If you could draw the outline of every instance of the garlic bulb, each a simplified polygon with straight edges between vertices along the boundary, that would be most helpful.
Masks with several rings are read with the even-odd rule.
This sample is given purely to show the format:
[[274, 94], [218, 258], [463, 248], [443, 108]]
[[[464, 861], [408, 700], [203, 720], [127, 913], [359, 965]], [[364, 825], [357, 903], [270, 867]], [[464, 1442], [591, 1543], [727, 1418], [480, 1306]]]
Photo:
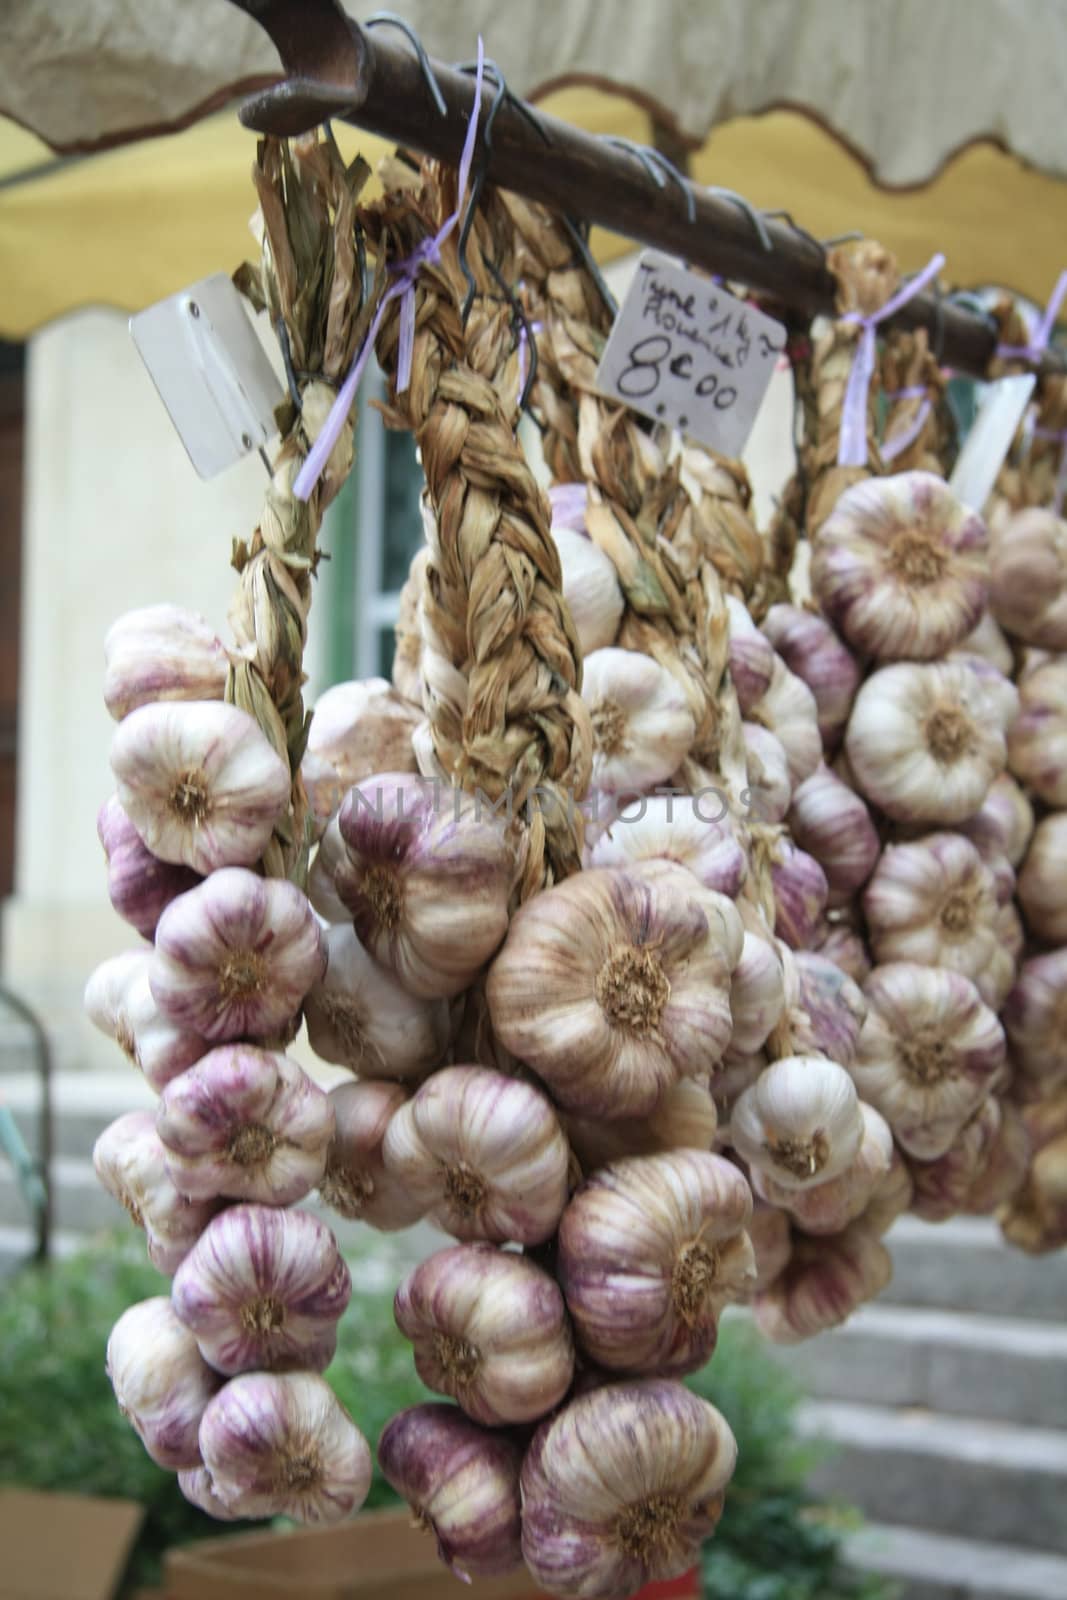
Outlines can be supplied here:
[[822, 760], [823, 750], [814, 695], [802, 679], [788, 669], [780, 658], [776, 658], [770, 684], [762, 699], [750, 714], [750, 719], [762, 725], [775, 735], [785, 751], [790, 782], [794, 788], [814, 773]]
[[787, 1213], [754, 1197], [753, 1212], [747, 1227], [755, 1258], [756, 1276], [747, 1287], [744, 1299], [751, 1300], [756, 1293], [770, 1285], [784, 1269], [792, 1253], [792, 1231]]
[[331, 686], [316, 700], [310, 725], [302, 771], [312, 813], [324, 825], [337, 810], [349, 788], [382, 771], [412, 772], [416, 770], [411, 741], [420, 714], [382, 677], [344, 683]]
[[196, 1200], [222, 1196], [284, 1206], [305, 1197], [319, 1182], [325, 1170], [326, 1153], [335, 1129], [330, 1098], [288, 1057], [245, 1044], [228, 1044], [214, 1050], [165, 1087], [155, 1122], [164, 1147], [167, 1171], [179, 1192]]
[[1002, 1018], [1016, 1071], [1028, 1084], [1049, 1087], [1067, 1080], [1067, 1010], [1063, 998], [1067, 990], [1067, 948], [1061, 948], [1048, 953], [1032, 957], [1022, 964], [1016, 981], [1003, 1007]]
[[910, 1208], [914, 1187], [908, 1165], [894, 1143], [889, 1169], [883, 1178], [876, 1183], [871, 1197], [860, 1219], [865, 1230], [882, 1237], [897, 1218]]
[[1047, 805], [1062, 808], [1067, 806], [1067, 660], [1055, 658], [1027, 676], [1019, 686], [1020, 710], [1008, 734], [1008, 762], [1011, 772]]
[[725, 823], [710, 822], [701, 817], [699, 797], [671, 795], [640, 797], [641, 811], [633, 817], [628, 806], [620, 811], [587, 852], [586, 865], [593, 868], [623, 867], [660, 858], [685, 866], [707, 888], [735, 899], [746, 875], [745, 854]]
[[974, 980], [989, 965], [997, 946], [997, 897], [994, 876], [971, 842], [955, 832], [931, 833], [912, 843], [887, 846], [864, 893], [863, 904], [871, 946], [877, 963], [908, 961], [948, 968]]
[[582, 697], [591, 715], [593, 736], [593, 785], [609, 793], [647, 790], [671, 777], [689, 751], [695, 735], [695, 720], [682, 685], [672, 673], [649, 656], [634, 651], [612, 647], [594, 651], [583, 660]]
[[748, 715], [757, 705], [767, 691], [773, 674], [775, 655], [773, 645], [756, 626], [742, 601], [732, 595], [726, 595], [725, 602], [729, 617], [729, 668], [742, 716]]
[[691, 875], [664, 863], [654, 875], [611, 869], [583, 872], [530, 899], [514, 916], [504, 945], [489, 971], [486, 991], [493, 1027], [506, 1048], [536, 1071], [565, 1110], [609, 1117], [646, 1115], [677, 1078], [706, 1073], [721, 1056], [730, 1038], [729, 981], [741, 947], [741, 924], [730, 902], [707, 891], [690, 892]]
[[985, 697], [992, 718], [1007, 734], [1018, 716], [1020, 707], [1020, 693], [1015, 684], [983, 656], [958, 650], [950, 653], [946, 659], [948, 663], [966, 666], [976, 678]]
[[718, 1317], [724, 1305], [740, 1297], [755, 1274], [754, 1254], [744, 1230], [752, 1210], [751, 1191], [737, 1167], [706, 1151], [678, 1150], [669, 1153], [624, 1159], [600, 1170], [581, 1186], [564, 1211], [558, 1231], [558, 1275], [580, 1348], [597, 1365], [614, 1372], [679, 1374], [695, 1370], [708, 1360], [716, 1343]]
[[964, 664], [945, 662], [934, 664], [899, 664], [876, 671], [859, 690], [845, 737], [845, 750], [862, 794], [898, 822], [953, 823], [964, 821], [979, 809], [994, 778], [1003, 768], [1006, 757], [1004, 732], [991, 715], [987, 696], [974, 672]]
[[229, 660], [222, 644], [202, 617], [175, 605], [161, 604], [126, 613], [112, 625], [105, 639], [104, 703], [117, 721], [145, 703], [174, 700], [195, 701], [223, 700]]
[[722, 1513], [725, 1492], [736, 1463], [737, 1443], [720, 1412], [675, 1381], [649, 1379], [609, 1385], [581, 1395], [540, 1428], [528, 1451], [522, 1467], [522, 1551], [537, 1586], [554, 1595], [606, 1600], [633, 1594], [649, 1582], [677, 1577], [695, 1564], [701, 1542], [711, 1535]]
[[1005, 1038], [1000, 1023], [968, 979], [948, 969], [901, 962], [875, 967], [863, 988], [869, 1009], [850, 1071], [862, 1098], [882, 1113], [904, 1151], [922, 1160], [933, 1160], [948, 1151], [967, 1120], [974, 1114], [1005, 1064]]
[[840, 1325], [861, 1305], [877, 1297], [892, 1279], [892, 1258], [876, 1234], [859, 1221], [840, 1234], [814, 1238], [795, 1235], [790, 1263], [768, 1288], [756, 1296], [753, 1305], [755, 1321], [765, 1337], [778, 1344], [793, 1344]]
[[807, 1055], [822, 1055], [847, 1068], [854, 1058], [860, 1034], [867, 1012], [867, 1004], [857, 984], [831, 960], [816, 952], [800, 951], [794, 957], [799, 985], [798, 1006], [789, 1018], [795, 1052]]
[[448, 1003], [443, 999], [421, 999], [408, 993], [391, 971], [381, 966], [362, 947], [351, 925], [330, 927], [325, 934], [327, 958], [326, 972], [305, 997], [304, 1014], [310, 1043], [318, 1058], [374, 1077], [403, 1079], [421, 1076], [441, 1062], [449, 1042]]
[[770, 875], [774, 891], [775, 913], [775, 934], [794, 950], [804, 949], [813, 942], [828, 900], [828, 883], [823, 869], [815, 859], [794, 845], [786, 833], [772, 847], [770, 853]]
[[308, 899], [291, 882], [264, 878], [243, 869], [229, 868], [213, 873], [203, 884], [174, 901], [160, 919], [150, 971], [151, 991], [164, 1017], [217, 1043], [247, 1036], [258, 1039], [276, 1037], [290, 1025], [304, 997], [325, 968], [325, 946]]
[[146, 939], [152, 940], [160, 914], [176, 896], [195, 886], [201, 880], [190, 869], [161, 861], [148, 850], [119, 803], [117, 796], [113, 796], [98, 812], [97, 831], [108, 863], [108, 892], [113, 908]]
[[711, 1090], [719, 1121], [716, 1148], [730, 1143], [729, 1118], [738, 1099], [757, 1080], [768, 1065], [767, 1055], [761, 1051], [746, 1053], [730, 1047], [711, 1079]]
[[205, 1408], [222, 1381], [205, 1363], [191, 1334], [181, 1325], [167, 1296], [157, 1296], [134, 1305], [125, 1311], [113, 1328], [107, 1344], [106, 1367], [120, 1410], [136, 1431], [152, 1460], [170, 1471], [199, 1465], [198, 1431]]
[[1039, 1254], [1062, 1248], [1067, 1240], [1067, 1137], [1062, 1136], [1046, 1144], [1035, 1156], [1023, 1187], [997, 1217], [1008, 1243], [1033, 1254]]
[[149, 981], [151, 951], [141, 948], [101, 962], [89, 978], [84, 994], [84, 1008], [96, 1028], [115, 1040], [133, 1064], [140, 1068], [150, 1086], [160, 1092], [170, 1079], [185, 1071], [209, 1049], [200, 1035], [177, 1026], [163, 1017], [152, 994]]
[[825, 1058], [793, 1056], [780, 1059], [767, 1068], [734, 1105], [730, 1120], [730, 1141], [751, 1167], [757, 1167], [785, 1188], [798, 1189], [825, 1182], [843, 1172], [855, 1161], [863, 1135], [863, 1123], [854, 1085], [846, 1070]]
[[1002, 855], [1014, 869], [1020, 865], [1034, 830], [1034, 815], [1032, 805], [1021, 788], [1007, 772], [1002, 772], [994, 779], [980, 808], [973, 816], [960, 825], [960, 831], [974, 843], [985, 860], [992, 865]]
[[823, 617], [792, 605], [778, 604], [770, 608], [763, 620], [762, 630], [790, 670], [806, 684], [815, 698], [820, 735], [825, 749], [834, 749], [843, 732], [861, 679], [860, 669], [850, 651]]
[[350, 913], [338, 894], [334, 880], [337, 869], [344, 858], [345, 850], [338, 819], [335, 815], [325, 828], [308, 870], [307, 893], [314, 910], [326, 922], [332, 924], [348, 924], [352, 921]]
[[892, 1134], [886, 1121], [871, 1107], [861, 1103], [859, 1109], [863, 1124], [863, 1136], [853, 1163], [835, 1178], [809, 1188], [799, 1190], [786, 1188], [769, 1177], [758, 1167], [751, 1169], [754, 1191], [767, 1203], [790, 1213], [800, 1231], [813, 1235], [837, 1234], [864, 1214], [878, 1187], [888, 1176], [892, 1165], [894, 1149]]
[[943, 480], [926, 472], [909, 472], [886, 478], [868, 478], [846, 489], [821, 527], [812, 552], [811, 581], [821, 607], [861, 655], [879, 662], [935, 659], [959, 643], [978, 622], [988, 597], [987, 533], [983, 520], [958, 501]]
[[869, 973], [872, 965], [864, 940], [849, 921], [834, 919], [826, 919], [816, 932], [814, 952], [831, 961], [856, 983], [862, 985]]
[[165, 1150], [157, 1133], [153, 1113], [136, 1111], [124, 1114], [106, 1128], [94, 1144], [93, 1165], [101, 1185], [123, 1205], [135, 1225], [145, 1230], [149, 1258], [160, 1272], [173, 1274], [219, 1206], [215, 1200], [193, 1201], [179, 1193], [166, 1171]]
[[1067, 945], [1067, 894], [1064, 887], [1064, 866], [1067, 861], [1067, 812], [1052, 812], [1038, 823], [1018, 879], [1017, 894], [1027, 926], [1033, 936], [1054, 945]]
[[458, 1238], [533, 1244], [551, 1237], [566, 1202], [569, 1150], [556, 1114], [544, 1094], [526, 1082], [472, 1066], [454, 1066], [433, 1074], [409, 1102], [397, 1108], [387, 1127], [382, 1150], [386, 1174], [402, 1185], [434, 1222]]
[[925, 1161], [912, 1158], [908, 1162], [913, 1184], [911, 1212], [930, 1222], [944, 1221], [958, 1213], [965, 1205], [968, 1197], [995, 1145], [1000, 1125], [1000, 1113], [997, 1101], [991, 1097], [984, 1101], [957, 1135], [950, 1147], [935, 1159]]
[[328, 1095], [335, 1113], [335, 1133], [327, 1155], [325, 1175], [318, 1188], [322, 1201], [347, 1219], [363, 1221], [381, 1231], [392, 1231], [410, 1226], [421, 1218], [424, 1212], [422, 1201], [413, 1197], [405, 1181], [396, 1179], [385, 1170], [382, 1150], [386, 1129], [394, 1113], [407, 1100], [407, 1092], [400, 1084], [363, 1080], [338, 1086]]
[[747, 722], [741, 726], [746, 750], [746, 760], [748, 783], [748, 801], [752, 820], [772, 825], [782, 822], [789, 808], [793, 789], [785, 749], [775, 734], [755, 723]]
[[788, 818], [789, 830], [795, 843], [817, 861], [825, 874], [828, 887], [828, 904], [833, 907], [847, 905], [855, 893], [868, 879], [878, 860], [881, 846], [878, 834], [864, 801], [823, 764], [793, 792]]
[[773, 942], [746, 931], [740, 960], [732, 975], [730, 993], [730, 1007], [733, 1023], [730, 1047], [732, 1051], [751, 1054], [762, 1047], [781, 1017], [785, 1003], [785, 994], [781, 958]]
[[352, 916], [357, 935], [370, 954], [392, 971], [410, 993], [423, 998], [452, 997], [466, 987], [498, 946], [506, 930], [513, 858], [503, 818], [487, 812], [480, 796], [473, 799], [459, 790], [440, 792], [420, 777], [385, 773], [351, 789], [338, 816], [346, 852], [335, 873], [336, 891]]
[[186, 1500], [210, 1517], [220, 1521], [237, 1521], [237, 1513], [230, 1511], [216, 1493], [210, 1473], [200, 1465], [179, 1471], [178, 1476], [179, 1489]]
[[352, 1294], [349, 1272], [328, 1227], [305, 1211], [242, 1203], [228, 1208], [212, 1220], [175, 1275], [171, 1294], [177, 1314], [196, 1339], [202, 1354], [213, 1368], [228, 1375], [253, 1370], [325, 1369], [336, 1350], [337, 1324]]
[[1025, 935], [1021, 919], [1012, 901], [998, 907], [994, 922], [997, 944], [988, 964], [973, 980], [985, 1004], [992, 1010], [999, 1013], [1014, 985], [1020, 960], [1025, 946]]
[[966, 1195], [963, 1208], [968, 1214], [990, 1214], [1011, 1201], [1025, 1181], [1033, 1153], [1033, 1145], [1023, 1116], [1015, 1106], [1002, 1098], [997, 1101], [998, 1121], [997, 1129]]
[[563, 1298], [555, 1281], [531, 1260], [486, 1244], [468, 1243], [454, 1246], [430, 1256], [408, 1274], [396, 1294], [394, 1312], [398, 1328], [413, 1343], [415, 1368], [429, 1389], [453, 1397], [472, 1420], [492, 1426], [537, 1420], [557, 1406], [570, 1388], [574, 1367], [573, 1345]]
[[378, 1461], [385, 1479], [412, 1508], [418, 1526], [426, 1527], [436, 1538], [439, 1557], [454, 1574], [466, 1581], [508, 1572], [522, 1564], [519, 1474], [523, 1455], [517, 1443], [501, 1432], [492, 1432], [471, 1421], [455, 1406], [432, 1402], [405, 1409], [388, 1422], [378, 1443]]
[[162, 861], [183, 864], [202, 875], [224, 866], [249, 866], [258, 861], [290, 802], [290, 771], [251, 716], [234, 706], [218, 702], [162, 702], [141, 707], [122, 720], [111, 742], [111, 765], [117, 781], [119, 802], [148, 849]]
[[1007, 678], [1014, 676], [1014, 658], [1011, 645], [999, 626], [991, 610], [986, 610], [975, 627], [960, 643], [957, 650], [972, 657], [980, 656]]
[[559, 553], [562, 571], [562, 592], [571, 614], [583, 658], [587, 660], [592, 653], [613, 644], [617, 634], [624, 606], [624, 599], [614, 564], [587, 535], [553, 521], [552, 538]]
[[335, 1523], [349, 1517], [365, 1500], [372, 1478], [372, 1458], [367, 1442], [322, 1377], [304, 1372], [285, 1374], [254, 1372], [233, 1379], [217, 1394], [205, 1411], [198, 1441], [215, 1493], [232, 1515], [256, 1519], [283, 1515], [303, 1524]]
[[564, 1130], [583, 1173], [587, 1175], [599, 1168], [627, 1156], [652, 1154], [675, 1149], [711, 1150], [717, 1131], [717, 1112], [708, 1081], [684, 1078], [667, 1091], [651, 1114], [642, 1118], [605, 1120], [597, 1118], [563, 1117]]
[[1058, 652], [1067, 651], [1067, 522], [1050, 510], [1033, 506], [992, 527], [990, 546], [990, 607], [998, 622], [1013, 635], [1032, 645]]

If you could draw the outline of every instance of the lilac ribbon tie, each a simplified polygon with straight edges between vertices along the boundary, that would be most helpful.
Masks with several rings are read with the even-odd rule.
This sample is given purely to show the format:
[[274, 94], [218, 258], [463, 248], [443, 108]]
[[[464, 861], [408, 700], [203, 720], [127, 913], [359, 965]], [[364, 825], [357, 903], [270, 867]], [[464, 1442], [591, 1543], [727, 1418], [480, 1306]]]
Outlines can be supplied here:
[[885, 399], [890, 403], [911, 399], [918, 399], [922, 402], [915, 416], [907, 426], [895, 432], [883, 442], [881, 450], [882, 460], [889, 463], [911, 446], [919, 436], [931, 412], [931, 404], [925, 388], [920, 385], [914, 385], [886, 394]]
[[390, 268], [394, 279], [380, 301], [356, 359], [335, 400], [324, 425], [293, 483], [294, 498], [307, 502], [344, 427], [387, 308], [392, 301], [400, 298], [396, 391], [403, 394], [410, 384], [416, 318], [415, 287], [419, 271], [426, 263], [439, 263], [441, 248], [462, 217], [476, 142], [484, 76], [484, 45], [479, 36], [473, 101], [459, 166], [456, 208], [433, 237], [422, 241], [410, 255]]
[[875, 369], [877, 353], [876, 330], [881, 322], [894, 315], [930, 281], [945, 264], [945, 256], [938, 252], [924, 269], [906, 284], [878, 311], [867, 316], [857, 312], [848, 313], [840, 320], [861, 325], [861, 336], [851, 367], [845, 395], [837, 460], [839, 466], [865, 466], [867, 461], [867, 407], [870, 385]]
[[997, 345], [996, 356], [1003, 358], [1018, 358], [1034, 361], [1038, 360], [1046, 348], [1062, 303], [1067, 293], [1067, 268], [1060, 275], [1045, 310], [1034, 331], [1029, 344], [1021, 346], [1011, 345]]

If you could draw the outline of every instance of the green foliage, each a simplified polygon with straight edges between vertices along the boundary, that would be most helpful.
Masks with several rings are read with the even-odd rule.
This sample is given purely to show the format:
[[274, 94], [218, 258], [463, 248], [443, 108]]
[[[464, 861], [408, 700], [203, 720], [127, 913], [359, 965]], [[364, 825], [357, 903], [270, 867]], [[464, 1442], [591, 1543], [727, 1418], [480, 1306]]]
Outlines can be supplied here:
[[[103, 1366], [109, 1329], [128, 1305], [167, 1290], [167, 1282], [146, 1263], [140, 1239], [131, 1235], [101, 1245], [45, 1271], [28, 1269], [5, 1285], [0, 1298], [0, 1483], [128, 1498], [146, 1506], [146, 1523], [127, 1578], [131, 1587], [157, 1582], [160, 1556], [168, 1546], [241, 1528], [215, 1523], [183, 1501], [173, 1475], [154, 1466], [117, 1408]], [[745, 1323], [728, 1321], [712, 1364], [688, 1381], [727, 1416], [739, 1441], [739, 1461], [723, 1518], [705, 1557], [706, 1600], [872, 1600], [879, 1591], [851, 1580], [841, 1572], [839, 1526], [807, 1506], [802, 1486], [813, 1452], [798, 1442], [790, 1420], [798, 1396], [785, 1374], [769, 1361]], [[366, 1287], [372, 1273], [352, 1264], [358, 1289], [341, 1325], [337, 1356], [328, 1374], [331, 1385], [373, 1446], [393, 1413], [430, 1396], [414, 1374], [409, 1347], [393, 1325], [391, 1289]], [[368, 1506], [395, 1504], [393, 1492], [376, 1472]]]

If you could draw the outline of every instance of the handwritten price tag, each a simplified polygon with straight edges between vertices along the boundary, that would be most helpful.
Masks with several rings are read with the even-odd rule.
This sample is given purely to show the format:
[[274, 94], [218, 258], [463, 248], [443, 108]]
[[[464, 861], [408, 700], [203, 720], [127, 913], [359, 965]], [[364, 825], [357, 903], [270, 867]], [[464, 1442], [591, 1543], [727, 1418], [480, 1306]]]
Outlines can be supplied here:
[[666, 424], [726, 456], [738, 456], [748, 438], [787, 337], [782, 325], [701, 276], [647, 250], [639, 260], [634, 278], [613, 326], [597, 372], [597, 388], [651, 419]]

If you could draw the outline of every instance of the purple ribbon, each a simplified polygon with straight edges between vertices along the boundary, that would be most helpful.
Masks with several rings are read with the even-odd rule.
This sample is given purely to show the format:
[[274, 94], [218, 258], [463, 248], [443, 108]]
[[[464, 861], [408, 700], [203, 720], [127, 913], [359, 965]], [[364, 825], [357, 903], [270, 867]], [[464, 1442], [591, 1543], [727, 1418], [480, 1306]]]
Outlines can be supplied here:
[[912, 385], [885, 395], [889, 403], [910, 399], [918, 399], [922, 402], [915, 416], [907, 426], [895, 432], [882, 443], [881, 452], [883, 461], [890, 462], [913, 444], [921, 432], [931, 412], [931, 403], [925, 388], [920, 385]]
[[415, 287], [419, 271], [427, 263], [439, 263], [441, 247], [461, 220], [476, 142], [484, 74], [484, 45], [479, 35], [473, 103], [460, 160], [456, 210], [444, 221], [437, 234], [418, 245], [411, 255], [391, 267], [394, 281], [383, 295], [355, 361], [335, 399], [325, 423], [295, 479], [292, 490], [296, 499], [307, 502], [343, 429], [369, 359], [387, 307], [393, 300], [400, 299], [396, 390], [401, 394], [409, 388], [415, 329]]
[[876, 364], [876, 329], [881, 322], [895, 314], [929, 282], [945, 264], [945, 256], [938, 252], [919, 274], [910, 280], [878, 311], [867, 316], [857, 312], [847, 313], [841, 321], [860, 324], [861, 336], [852, 363], [845, 395], [837, 460], [839, 466], [865, 466], [867, 461], [867, 407], [869, 391]]
[[556, 528], [562, 528], [581, 533], [585, 533], [585, 515], [588, 502], [588, 488], [585, 482], [556, 484], [548, 489], [551, 510], [551, 525]]
[[1062, 303], [1067, 293], [1067, 269], [1061, 272], [1047, 306], [1032, 335], [1029, 343], [1023, 346], [997, 345], [996, 356], [1004, 358], [1019, 358], [1034, 361], [1038, 360], [1046, 348]]

